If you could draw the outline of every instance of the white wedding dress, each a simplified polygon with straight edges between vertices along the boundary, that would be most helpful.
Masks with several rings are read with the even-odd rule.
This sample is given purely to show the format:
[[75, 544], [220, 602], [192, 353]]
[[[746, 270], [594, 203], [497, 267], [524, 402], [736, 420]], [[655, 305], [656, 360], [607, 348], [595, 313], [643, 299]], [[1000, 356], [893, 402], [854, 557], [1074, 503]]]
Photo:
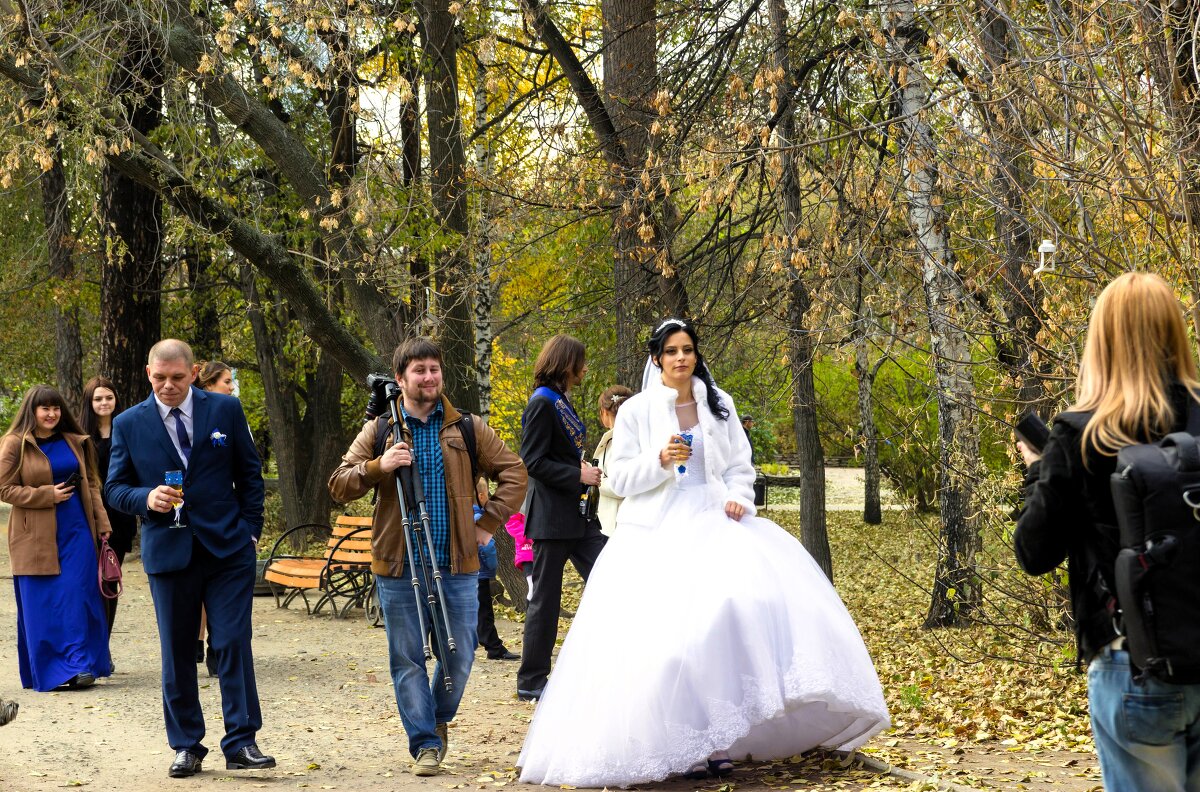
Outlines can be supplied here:
[[703, 435], [696, 430], [687, 470], [656, 527], [621, 524], [599, 557], [544, 694], [537, 707], [518, 762], [522, 782], [587, 787], [620, 786], [659, 780], [684, 772], [714, 752], [727, 749], [734, 761], [784, 758], [818, 747], [851, 750], [890, 724], [879, 681], [857, 629], [829, 581], [800, 543], [773, 522], [753, 516], [734, 522], [720, 510], [706, 507]]

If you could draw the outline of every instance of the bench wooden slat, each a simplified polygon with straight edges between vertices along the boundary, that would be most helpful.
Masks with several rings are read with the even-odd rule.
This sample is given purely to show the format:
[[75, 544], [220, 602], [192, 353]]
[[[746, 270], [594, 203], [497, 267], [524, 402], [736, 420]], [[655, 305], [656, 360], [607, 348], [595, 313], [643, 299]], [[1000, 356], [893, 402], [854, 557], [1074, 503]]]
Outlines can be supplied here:
[[[340, 615], [334, 597], [348, 598], [343, 610], [362, 599], [370, 583], [372, 517], [357, 517], [344, 515], [337, 518], [329, 532], [323, 553], [319, 556], [312, 555], [299, 558], [271, 558], [264, 573], [264, 578], [273, 584], [293, 590], [293, 594], [281, 600], [284, 607], [296, 592], [317, 589], [325, 591], [314, 612], [319, 611], [323, 603], [329, 603], [336, 615]], [[276, 592], [276, 604], [280, 605], [280, 595]]]

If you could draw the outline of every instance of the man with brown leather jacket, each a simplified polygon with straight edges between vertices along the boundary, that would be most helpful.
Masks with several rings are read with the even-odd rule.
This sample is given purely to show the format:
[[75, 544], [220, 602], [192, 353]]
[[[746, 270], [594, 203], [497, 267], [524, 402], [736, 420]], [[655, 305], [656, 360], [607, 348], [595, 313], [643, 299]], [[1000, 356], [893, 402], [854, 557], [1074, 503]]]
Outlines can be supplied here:
[[[387, 421], [366, 422], [327, 484], [336, 502], [351, 502], [378, 487], [372, 534], [372, 565], [388, 640], [391, 671], [399, 713], [409, 739], [415, 776], [437, 775], [447, 747], [447, 725], [454, 717], [468, 680], [477, 641], [479, 548], [521, 506], [528, 478], [523, 463], [481, 419], [461, 414], [445, 399], [441, 349], [429, 338], [417, 337], [397, 347], [392, 361], [399, 389], [402, 442], [378, 444], [378, 435]], [[453, 690], [430, 684], [426, 671], [417, 601], [407, 563], [405, 541], [397, 498], [396, 469], [412, 464], [414, 454], [424, 491], [437, 566], [441, 569], [449, 629], [458, 649], [439, 661], [434, 678], [440, 678], [442, 661], [448, 664]], [[475, 489], [473, 471], [499, 483], [477, 523], [474, 518]], [[463, 421], [470, 420], [473, 445], [464, 433]], [[472, 444], [476, 457], [474, 466], [471, 457]]]

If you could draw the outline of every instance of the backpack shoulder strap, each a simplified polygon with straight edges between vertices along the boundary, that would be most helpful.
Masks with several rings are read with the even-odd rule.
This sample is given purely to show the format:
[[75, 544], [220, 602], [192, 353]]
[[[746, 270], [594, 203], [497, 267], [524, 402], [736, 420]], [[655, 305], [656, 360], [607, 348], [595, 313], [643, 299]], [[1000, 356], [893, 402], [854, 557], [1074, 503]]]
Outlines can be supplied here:
[[472, 487], [478, 480], [479, 474], [477, 444], [473, 416], [468, 411], [460, 410], [461, 417], [460, 426], [460, 432], [467, 450], [470, 460], [472, 476]]
[[1189, 434], [1195, 436], [1200, 436], [1200, 403], [1194, 398], [1189, 397], [1187, 405], [1187, 422], [1185, 431]]
[[374, 447], [374, 454], [373, 458], [378, 458], [384, 453], [390, 443], [390, 416], [386, 415], [381, 415], [376, 420], [376, 433]]

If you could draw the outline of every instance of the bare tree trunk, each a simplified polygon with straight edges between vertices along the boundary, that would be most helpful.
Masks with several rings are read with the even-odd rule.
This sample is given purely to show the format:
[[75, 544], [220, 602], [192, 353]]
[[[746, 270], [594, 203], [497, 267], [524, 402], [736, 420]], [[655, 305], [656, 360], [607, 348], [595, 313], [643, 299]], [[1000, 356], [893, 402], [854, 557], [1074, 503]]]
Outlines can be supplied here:
[[39, 176], [49, 258], [49, 274], [63, 294], [56, 302], [54, 310], [56, 333], [55, 362], [56, 384], [72, 413], [77, 416], [81, 414], [83, 387], [82, 342], [74, 290], [75, 270], [73, 255], [75, 243], [72, 229], [61, 143], [56, 137], [48, 143], [54, 153], [51, 167]]
[[215, 285], [213, 281], [213, 250], [202, 240], [194, 240], [183, 249], [182, 258], [191, 291], [191, 316], [193, 320], [192, 336], [189, 340], [197, 359], [219, 359], [223, 353], [219, 311], [217, 306]]
[[808, 286], [804, 281], [801, 265], [803, 255], [798, 230], [803, 209], [794, 151], [797, 133], [791, 98], [795, 93], [788, 49], [787, 12], [783, 0], [769, 0], [768, 6], [773, 43], [773, 57], [776, 73], [783, 75], [774, 86], [780, 121], [775, 130], [776, 150], [780, 175], [778, 188], [784, 245], [784, 265], [789, 282], [788, 326], [790, 363], [792, 378], [793, 421], [800, 466], [800, 522], [802, 543], [829, 578], [833, 577], [832, 560], [828, 539], [825, 506], [825, 481], [824, 458], [816, 412], [817, 401], [813, 373], [815, 338], [806, 326], [806, 318], [811, 302]]
[[476, 413], [479, 409], [479, 390], [475, 380], [475, 336], [470, 305], [472, 266], [465, 249], [469, 231], [465, 170], [465, 156], [458, 99], [457, 53], [458, 49], [454, 15], [449, 12], [447, 0], [418, 0], [415, 4], [422, 23], [422, 46], [424, 57], [430, 179], [434, 209], [450, 241], [439, 257], [436, 277], [442, 324], [441, 340], [447, 377], [446, 394], [455, 405]]
[[973, 418], [976, 410], [968, 335], [960, 315], [969, 304], [952, 258], [939, 185], [939, 155], [932, 128], [924, 114], [931, 95], [920, 61], [923, 36], [919, 34], [913, 0], [891, 0], [885, 7], [885, 28], [888, 32], [892, 76], [899, 93], [902, 175], [908, 201], [909, 221], [918, 246], [931, 342], [939, 420], [939, 504], [942, 526], [930, 609], [923, 626], [930, 627], [962, 625], [980, 597], [975, 561], [980, 540], [972, 502], [979, 443]]
[[[1197, 241], [1200, 236], [1200, 75], [1197, 71], [1197, 32], [1200, 28], [1200, 7], [1195, 0], [1141, 0], [1140, 6], [1143, 29], [1141, 37], [1148, 51], [1145, 58], [1147, 68], [1154, 77], [1154, 85], [1171, 120], [1171, 131], [1181, 164], [1179, 177], [1182, 209], [1186, 220], [1193, 257], [1200, 249]], [[1200, 282], [1192, 275], [1193, 301], [1192, 318], [1195, 331], [1200, 332]]]
[[[308, 365], [290, 365], [279, 339], [268, 321], [272, 307], [261, 302], [252, 267], [244, 264], [241, 269], [241, 286], [255, 343], [255, 351], [263, 384], [265, 405], [272, 438], [272, 450], [279, 473], [279, 487], [285, 528], [307, 523], [328, 524], [330, 512], [335, 506], [326, 486], [327, 472], [335, 467], [347, 443], [342, 433], [340, 404], [343, 384], [342, 368], [328, 351], [318, 349], [315, 369]], [[308, 371], [302, 384], [292, 381], [284, 373], [289, 368]], [[299, 411], [302, 400], [305, 407], [303, 414]], [[291, 319], [285, 316], [282, 321], [289, 324]]]
[[878, 443], [873, 404], [873, 388], [877, 368], [870, 364], [868, 345], [869, 312], [860, 296], [859, 307], [854, 334], [855, 361], [860, 427], [860, 437], [864, 466], [864, 504], [863, 519], [866, 524], [876, 525], [882, 523], [881, 492], [881, 479], [878, 455]]
[[617, 208], [613, 215], [614, 277], [618, 381], [633, 388], [639, 387], [644, 356], [643, 342], [649, 325], [665, 313], [688, 319], [688, 294], [673, 261], [669, 236], [679, 214], [671, 199], [660, 190], [661, 174], [655, 175], [657, 156], [653, 151], [650, 131], [658, 85], [655, 32], [656, 12], [654, 0], [602, 0], [605, 98], [596, 87], [588, 72], [539, 0], [521, 0], [535, 29], [564, 73], [590, 123], [601, 150], [612, 169]]
[[[102, 174], [100, 204], [107, 253], [101, 276], [101, 370], [113, 380], [119, 402], [128, 405], [140, 402], [150, 390], [144, 371], [149, 349], [160, 337], [162, 269], [160, 258], [162, 231], [162, 202], [158, 193], [133, 180], [109, 164]], [[163, 69], [157, 53], [135, 41], [130, 43], [128, 50], [115, 64], [109, 78], [109, 93], [121, 97], [127, 120], [136, 131], [146, 136], [161, 124]]]
[[1033, 180], [1031, 158], [1020, 138], [1019, 113], [1008, 85], [996, 84], [1011, 60], [1012, 35], [1007, 19], [991, 0], [976, 5], [980, 16], [984, 82], [990, 89], [989, 101], [982, 104], [982, 112], [993, 154], [993, 189], [998, 202], [995, 212], [995, 236], [1003, 262], [1001, 276], [1004, 287], [1002, 296], [1007, 324], [1006, 333], [997, 339], [998, 358], [1016, 385], [1016, 400], [1021, 409], [1044, 409], [1045, 392], [1039, 370], [1034, 361], [1038, 335], [1043, 323], [1040, 313], [1043, 295], [1040, 282], [1031, 277], [1033, 237], [1027, 216], [1025, 194]]

